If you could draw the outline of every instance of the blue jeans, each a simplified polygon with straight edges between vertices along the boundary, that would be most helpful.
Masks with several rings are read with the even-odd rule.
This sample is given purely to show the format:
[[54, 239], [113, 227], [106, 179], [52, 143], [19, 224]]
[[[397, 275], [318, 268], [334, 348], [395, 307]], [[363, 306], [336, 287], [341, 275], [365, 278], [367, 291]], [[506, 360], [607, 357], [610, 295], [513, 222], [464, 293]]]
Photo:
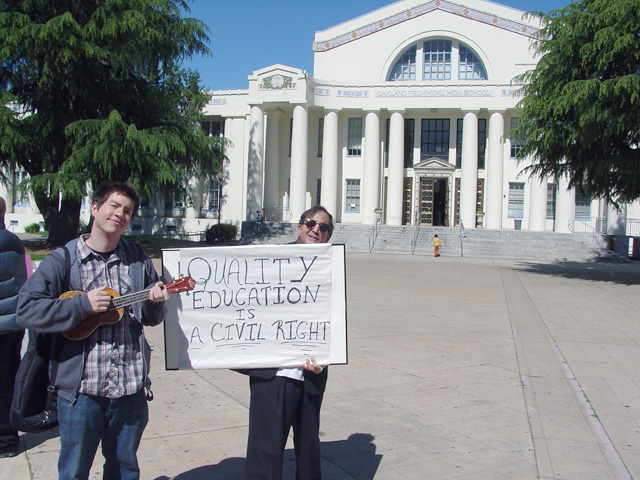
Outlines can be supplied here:
[[105, 459], [103, 470], [103, 480], [120, 480], [139, 479], [140, 473], [136, 454], [144, 430], [148, 421], [148, 406], [143, 388], [139, 393], [115, 399], [79, 394], [75, 405], [59, 397], [57, 406], [60, 431], [61, 448], [58, 465], [59, 480], [87, 479], [100, 441], [102, 441], [102, 452]]

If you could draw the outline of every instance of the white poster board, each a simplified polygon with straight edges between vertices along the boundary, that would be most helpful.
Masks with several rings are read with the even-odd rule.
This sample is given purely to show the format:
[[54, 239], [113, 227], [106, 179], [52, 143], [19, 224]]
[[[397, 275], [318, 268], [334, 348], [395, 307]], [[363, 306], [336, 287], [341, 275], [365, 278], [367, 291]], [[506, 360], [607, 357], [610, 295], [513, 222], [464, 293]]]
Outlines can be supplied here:
[[172, 295], [168, 303], [169, 311], [165, 324], [165, 361], [167, 369], [248, 368], [289, 367], [302, 365], [307, 357], [314, 357], [320, 365], [347, 363], [345, 260], [344, 245], [321, 244], [310, 245], [274, 245], [188, 248], [163, 250], [163, 277], [168, 280], [188, 276], [195, 280], [195, 288], [187, 294]]

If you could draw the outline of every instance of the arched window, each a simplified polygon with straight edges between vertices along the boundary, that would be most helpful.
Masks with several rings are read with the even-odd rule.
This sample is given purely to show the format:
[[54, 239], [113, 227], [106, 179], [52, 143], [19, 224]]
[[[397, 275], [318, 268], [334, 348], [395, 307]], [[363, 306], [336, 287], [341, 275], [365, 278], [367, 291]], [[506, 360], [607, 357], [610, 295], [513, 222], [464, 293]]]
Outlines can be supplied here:
[[451, 60], [452, 42], [449, 40], [431, 40], [424, 42], [423, 48], [424, 56], [424, 80], [451, 80]]
[[[488, 80], [486, 70], [482, 62], [472, 49], [456, 40], [440, 39], [436, 38], [423, 41], [413, 45], [403, 52], [394, 65], [388, 77], [388, 81], [441, 81], [452, 80], [452, 72], [458, 72], [457, 80], [468, 81]], [[422, 72], [419, 77], [415, 72]]]
[[416, 80], [416, 47], [415, 45], [403, 53], [394, 66], [389, 77], [390, 81]]
[[479, 58], [467, 47], [461, 44], [459, 46], [459, 80], [486, 80], [487, 76], [483, 65]]

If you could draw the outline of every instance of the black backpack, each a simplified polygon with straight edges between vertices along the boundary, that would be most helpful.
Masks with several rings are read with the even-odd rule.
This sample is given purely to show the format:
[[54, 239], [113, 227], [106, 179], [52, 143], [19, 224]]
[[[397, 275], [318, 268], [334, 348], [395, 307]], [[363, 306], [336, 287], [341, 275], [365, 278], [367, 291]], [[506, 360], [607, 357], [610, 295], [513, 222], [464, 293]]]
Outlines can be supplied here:
[[[10, 409], [10, 421], [13, 427], [20, 431], [34, 433], [53, 429], [58, 425], [57, 414], [57, 393], [52, 381], [55, 377], [57, 372], [59, 351], [62, 340], [59, 333], [36, 333], [29, 330], [28, 344], [27, 349], [23, 356], [15, 379], [14, 392]], [[70, 272], [70, 253], [64, 246], [65, 268], [65, 284], [68, 289]]]
[[29, 330], [28, 348], [22, 358], [16, 377], [10, 412], [10, 420], [13, 427], [23, 432], [39, 432], [53, 429], [58, 425], [57, 414], [57, 395], [55, 386], [50, 382], [50, 371], [52, 380], [57, 372], [57, 352], [58, 334], [39, 334]]

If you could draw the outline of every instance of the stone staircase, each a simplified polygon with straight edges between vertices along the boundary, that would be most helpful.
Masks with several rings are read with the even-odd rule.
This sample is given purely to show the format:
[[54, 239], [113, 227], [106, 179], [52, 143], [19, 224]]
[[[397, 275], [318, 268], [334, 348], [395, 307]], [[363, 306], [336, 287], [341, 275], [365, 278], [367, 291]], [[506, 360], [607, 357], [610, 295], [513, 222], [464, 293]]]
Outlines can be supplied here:
[[[440, 256], [453, 256], [546, 259], [624, 261], [625, 259], [607, 250], [605, 239], [600, 236], [586, 233], [562, 234], [564, 233], [502, 230], [467, 229], [461, 239], [459, 227], [374, 226], [350, 224], [337, 224], [331, 242], [345, 244], [347, 251], [364, 252], [433, 255], [433, 236], [437, 233], [441, 241]], [[297, 224], [267, 222], [261, 233], [255, 234], [255, 222], [243, 222], [242, 234], [240, 244], [281, 244], [293, 241], [297, 235]]]

